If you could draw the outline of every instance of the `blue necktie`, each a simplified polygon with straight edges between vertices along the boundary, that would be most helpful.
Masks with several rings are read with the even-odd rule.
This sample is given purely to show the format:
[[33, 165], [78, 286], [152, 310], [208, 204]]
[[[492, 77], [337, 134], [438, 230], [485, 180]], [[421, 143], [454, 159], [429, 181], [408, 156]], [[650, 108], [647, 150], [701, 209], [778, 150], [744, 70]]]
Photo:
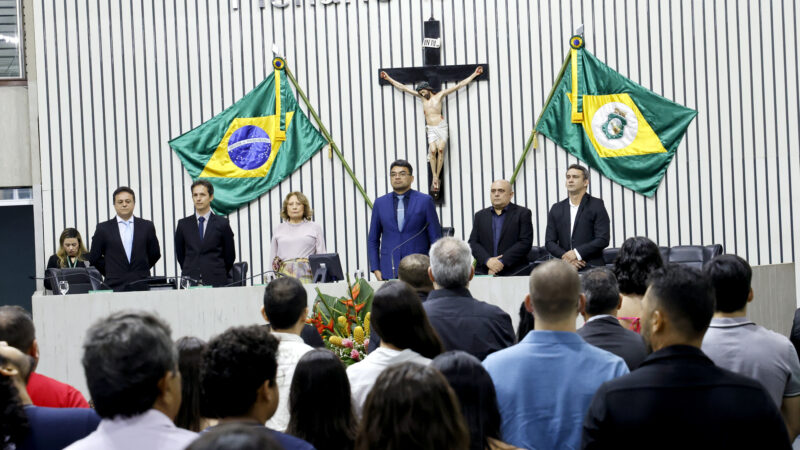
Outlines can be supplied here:
[[127, 221], [124, 220], [125, 228], [123, 243], [124, 248], [129, 264], [131, 260], [132, 247], [133, 235], [132, 237], [131, 223]]
[[199, 226], [198, 224], [199, 230], [200, 239], [203, 240], [204, 234], [204, 225], [205, 217], [200, 217], [198, 218]]
[[397, 211], [398, 230], [402, 231], [404, 223], [405, 208], [403, 200], [404, 198], [404, 194], [402, 195], [397, 195], [398, 200]]

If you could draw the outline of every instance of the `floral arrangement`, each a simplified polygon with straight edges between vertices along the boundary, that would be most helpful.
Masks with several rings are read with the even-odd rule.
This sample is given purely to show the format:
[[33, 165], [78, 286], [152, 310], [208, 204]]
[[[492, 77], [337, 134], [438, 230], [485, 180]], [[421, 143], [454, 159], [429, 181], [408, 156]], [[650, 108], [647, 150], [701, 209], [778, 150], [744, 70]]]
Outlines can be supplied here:
[[367, 354], [367, 349], [369, 345], [370, 325], [370, 312], [374, 295], [374, 291], [365, 279], [358, 279], [351, 285], [349, 275], [347, 281], [347, 295], [343, 297], [336, 297], [324, 294], [317, 288], [317, 297], [315, 301], [311, 317], [307, 319], [307, 323], [314, 325], [322, 338], [326, 347], [337, 355], [345, 365], [351, 365], [363, 359]]

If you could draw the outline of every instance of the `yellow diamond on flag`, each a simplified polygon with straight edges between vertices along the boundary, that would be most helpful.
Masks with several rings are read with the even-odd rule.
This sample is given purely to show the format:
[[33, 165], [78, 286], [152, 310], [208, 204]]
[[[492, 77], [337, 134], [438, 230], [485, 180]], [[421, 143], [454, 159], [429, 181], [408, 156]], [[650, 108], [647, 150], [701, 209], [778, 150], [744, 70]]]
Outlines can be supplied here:
[[601, 158], [642, 155], [660, 153], [666, 153], [666, 150], [658, 137], [641, 113], [628, 93], [604, 95], [583, 95], [583, 111], [584, 119], [582, 124], [587, 136]]
[[[271, 115], [262, 117], [240, 118], [234, 118], [213, 154], [201, 172], [200, 177], [239, 178], [261, 178], [267, 175], [278, 154], [281, 144], [286, 140], [285, 131], [280, 131], [280, 115]], [[290, 125], [294, 112], [286, 112], [286, 129]]]

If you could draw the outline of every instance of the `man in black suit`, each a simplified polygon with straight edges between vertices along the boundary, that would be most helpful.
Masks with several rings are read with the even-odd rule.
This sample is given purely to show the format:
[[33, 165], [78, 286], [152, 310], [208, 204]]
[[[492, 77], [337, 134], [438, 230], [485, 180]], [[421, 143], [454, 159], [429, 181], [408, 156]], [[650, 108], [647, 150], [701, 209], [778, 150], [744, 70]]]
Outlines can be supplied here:
[[586, 193], [589, 182], [587, 169], [580, 165], [574, 164], [569, 166], [566, 176], [566, 186], [568, 193], [568, 198], [553, 205], [549, 211], [545, 238], [547, 250], [554, 256], [565, 260], [579, 270], [589, 267], [603, 266], [602, 250], [609, 245], [610, 225], [609, 217], [602, 200], [594, 197]]
[[473, 297], [467, 287], [474, 274], [471, 251], [466, 242], [452, 237], [440, 238], [431, 248], [429, 275], [436, 289], [430, 292], [423, 306], [433, 327], [441, 339], [446, 350], [462, 350], [482, 360], [489, 354], [515, 344], [516, 340], [510, 316], [498, 307], [478, 300]]
[[583, 292], [586, 298], [585, 307], [582, 314], [586, 322], [577, 332], [586, 342], [623, 358], [631, 371], [637, 368], [647, 356], [647, 349], [642, 337], [638, 334], [621, 326], [616, 316], [622, 300], [617, 284], [617, 280], [613, 272], [605, 268], [595, 268], [583, 275], [582, 280]]
[[696, 448], [791, 449], [788, 433], [778, 409], [761, 384], [754, 380], [716, 366], [700, 349], [705, 334], [714, 313], [714, 297], [712, 284], [699, 270], [679, 265], [670, 265], [654, 277], [643, 299], [642, 334], [654, 351], [636, 371], [603, 384], [593, 398], [583, 426], [583, 449], [640, 449], [644, 447], [657, 449]]
[[497, 180], [492, 183], [490, 193], [492, 206], [477, 212], [474, 217], [473, 226], [469, 241], [473, 256], [477, 261], [476, 273], [503, 276], [514, 275], [528, 264], [527, 256], [531, 249], [533, 239], [532, 212], [527, 208], [510, 203], [514, 193], [510, 183], [505, 180]]
[[152, 222], [133, 216], [135, 204], [135, 194], [131, 188], [124, 186], [116, 189], [111, 197], [117, 214], [115, 218], [98, 224], [92, 239], [89, 260], [105, 277], [105, 283], [115, 291], [122, 291], [129, 284], [149, 277], [151, 269], [161, 257], [159, 242]]
[[235, 261], [235, 247], [232, 230], [227, 219], [211, 212], [211, 203], [213, 199], [214, 189], [212, 184], [205, 180], [197, 180], [190, 186], [196, 213], [179, 220], [175, 235], [175, 249], [178, 262], [182, 269], [182, 275], [190, 279], [193, 284], [200, 284], [220, 287], [228, 284], [228, 274]]

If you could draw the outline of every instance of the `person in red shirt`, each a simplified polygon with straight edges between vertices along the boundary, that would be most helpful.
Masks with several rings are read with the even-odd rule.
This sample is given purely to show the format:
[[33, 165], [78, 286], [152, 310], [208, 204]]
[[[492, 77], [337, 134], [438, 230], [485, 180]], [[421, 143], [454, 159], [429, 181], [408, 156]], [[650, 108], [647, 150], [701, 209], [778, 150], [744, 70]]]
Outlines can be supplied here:
[[[35, 328], [31, 317], [26, 310], [18, 306], [0, 306], [0, 341], [6, 341], [8, 345], [16, 348], [34, 359], [34, 370], [39, 360], [38, 344], [35, 337]], [[74, 387], [38, 373], [32, 372], [28, 381], [27, 388], [28, 393], [34, 405], [44, 407], [67, 408], [89, 408], [89, 404], [81, 393]]]

